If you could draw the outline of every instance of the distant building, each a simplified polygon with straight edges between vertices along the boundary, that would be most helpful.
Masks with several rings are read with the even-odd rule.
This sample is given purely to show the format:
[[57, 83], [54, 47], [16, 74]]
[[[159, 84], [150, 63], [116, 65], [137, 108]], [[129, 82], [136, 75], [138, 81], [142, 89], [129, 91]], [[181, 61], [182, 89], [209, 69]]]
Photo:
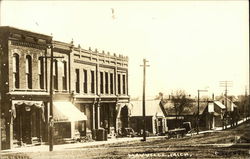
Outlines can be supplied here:
[[215, 129], [217, 127], [222, 127], [223, 125], [223, 116], [226, 110], [225, 104], [224, 106], [220, 101], [209, 101], [207, 106], [204, 110], [202, 114], [201, 119], [202, 124], [201, 125], [207, 129]]
[[[183, 112], [180, 113], [182, 114], [176, 115], [174, 108], [174, 103], [169, 99], [164, 99], [164, 102], [163, 106], [166, 112], [166, 116], [168, 129], [174, 129], [180, 127], [181, 127], [183, 122], [190, 122], [193, 129], [194, 128], [195, 128], [197, 124], [197, 117], [198, 105], [196, 101], [195, 102], [191, 102], [190, 105], [184, 108]], [[199, 116], [200, 118], [202, 114], [207, 105], [207, 101], [200, 101], [199, 106]], [[198, 123], [201, 124], [201, 122]]]
[[201, 120], [202, 126], [206, 128], [207, 129], [214, 129], [217, 127], [223, 127], [226, 125], [236, 125], [238, 120], [239, 120], [240, 116], [237, 105], [229, 99], [225, 100], [225, 98], [221, 98], [220, 100], [209, 101], [206, 108], [204, 110], [202, 114]]
[[48, 129], [50, 122], [51, 111], [50, 100], [50, 66], [51, 62], [50, 57], [53, 51], [53, 56], [62, 58], [54, 58], [53, 63], [53, 98], [55, 138], [73, 138], [77, 135], [83, 136], [91, 134], [94, 129], [105, 128], [108, 132], [115, 131], [124, 123], [119, 115], [122, 107], [129, 103], [128, 86], [128, 57], [120, 55], [111, 54], [89, 49], [87, 50], [74, 46], [73, 42], [67, 43], [52, 40], [52, 36], [50, 36], [11, 27], [0, 27], [0, 62], [1, 100], [0, 104], [1, 112], [1, 137], [2, 149], [9, 149], [16, 145], [31, 144], [36, 142], [41, 143], [48, 141]]
[[[145, 101], [146, 119], [146, 131], [153, 134], [162, 134], [166, 132], [168, 130], [167, 123], [164, 110], [162, 106], [161, 108], [160, 101], [161, 100], [147, 100]], [[135, 100], [130, 102], [131, 106], [130, 105], [129, 119], [130, 127], [134, 129], [134, 131], [138, 132], [139, 134], [143, 129], [142, 104], [142, 100]]]

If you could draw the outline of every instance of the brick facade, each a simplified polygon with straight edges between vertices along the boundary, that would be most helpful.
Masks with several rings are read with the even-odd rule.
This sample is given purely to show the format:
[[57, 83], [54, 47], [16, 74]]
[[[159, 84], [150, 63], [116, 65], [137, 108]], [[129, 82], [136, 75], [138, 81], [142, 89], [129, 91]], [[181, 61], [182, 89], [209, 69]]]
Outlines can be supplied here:
[[[79, 47], [75, 47], [73, 43], [66, 43], [58, 41], [53, 41], [51, 36], [44, 35], [11, 27], [0, 27], [0, 43], [2, 51], [0, 55], [1, 59], [0, 63], [1, 77], [1, 128], [2, 126], [1, 137], [2, 149], [7, 149], [12, 148], [16, 141], [22, 140], [22, 133], [23, 129], [28, 130], [21, 125], [24, 120], [31, 121], [30, 128], [31, 143], [34, 137], [38, 137], [40, 141], [48, 141], [48, 132], [50, 101], [49, 91], [50, 83], [50, 66], [51, 60], [48, 58], [53, 50], [54, 62], [54, 66], [53, 77], [54, 89], [53, 101], [63, 101], [72, 103], [87, 116], [87, 121], [82, 122], [78, 122], [79, 130], [81, 135], [86, 135], [95, 129], [103, 127], [110, 133], [113, 130], [117, 131], [121, 122], [118, 115], [117, 115], [122, 106], [129, 102], [128, 87], [128, 58], [124, 56], [101, 52], [83, 49]], [[25, 114], [31, 108], [31, 119], [23, 117], [21, 111]], [[33, 106], [38, 104], [36, 102], [44, 104], [44, 110]], [[20, 104], [19, 100], [25, 103], [21, 107], [13, 104], [14, 103]], [[34, 113], [38, 113], [39, 119], [33, 119]], [[34, 126], [38, 127], [40, 132], [33, 132]], [[76, 72], [77, 68], [79, 71], [79, 78], [77, 83]], [[33, 102], [34, 105], [30, 107], [26, 105]], [[45, 116], [45, 121], [40, 120], [43, 115]], [[31, 61], [27, 60], [28, 56], [31, 56]], [[31, 88], [28, 87], [30, 82], [32, 83]], [[18, 62], [16, 61], [15, 56], [18, 56]], [[79, 84], [79, 92], [76, 90]], [[13, 116], [15, 109], [16, 117]], [[94, 94], [92, 91], [92, 86], [94, 89]], [[22, 127], [22, 132], [18, 129]], [[20, 66], [15, 67], [16, 63]], [[94, 74], [94, 79], [91, 78]], [[28, 62], [30, 64], [30, 71]]]

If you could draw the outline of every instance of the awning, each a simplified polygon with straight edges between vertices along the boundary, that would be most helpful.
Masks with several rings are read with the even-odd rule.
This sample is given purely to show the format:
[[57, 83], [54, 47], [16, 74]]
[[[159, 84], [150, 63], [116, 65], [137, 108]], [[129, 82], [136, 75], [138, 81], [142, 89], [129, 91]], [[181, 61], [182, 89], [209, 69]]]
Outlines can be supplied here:
[[82, 112], [79, 111], [77, 107], [70, 102], [53, 102], [54, 107], [53, 116], [54, 122], [71, 122], [78, 121], [87, 120], [87, 119], [86, 115]]
[[21, 100], [13, 100], [12, 103], [13, 107], [15, 105], [23, 105], [24, 104], [30, 106], [34, 105], [35, 106], [41, 108], [39, 107], [44, 107], [44, 105], [43, 101], [35, 101]]
[[36, 101], [20, 100], [12, 100], [12, 106], [11, 108], [12, 116], [15, 120], [16, 116], [16, 108], [15, 106], [27, 105], [28, 106], [34, 106], [42, 110], [41, 114], [42, 116], [42, 120], [45, 121], [44, 110], [44, 105], [43, 101]]

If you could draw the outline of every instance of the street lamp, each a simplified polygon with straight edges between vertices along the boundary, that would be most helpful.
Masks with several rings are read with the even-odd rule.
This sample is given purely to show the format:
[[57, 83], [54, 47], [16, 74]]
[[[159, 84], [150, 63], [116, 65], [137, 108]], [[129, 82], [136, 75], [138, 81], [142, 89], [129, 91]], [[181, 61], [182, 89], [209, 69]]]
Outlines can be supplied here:
[[197, 134], [199, 134], [199, 96], [200, 92], [207, 92], [207, 90], [198, 90], [198, 104], [197, 117]]

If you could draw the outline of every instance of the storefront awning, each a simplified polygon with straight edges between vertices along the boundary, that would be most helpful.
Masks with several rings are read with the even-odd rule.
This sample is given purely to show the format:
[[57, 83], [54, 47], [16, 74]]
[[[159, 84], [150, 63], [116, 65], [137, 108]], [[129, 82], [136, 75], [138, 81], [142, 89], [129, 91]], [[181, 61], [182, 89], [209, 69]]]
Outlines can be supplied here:
[[78, 121], [87, 120], [87, 118], [85, 114], [81, 112], [70, 102], [53, 102], [54, 107], [53, 116], [54, 122], [71, 122]]
[[15, 120], [16, 116], [16, 106], [18, 106], [18, 107], [22, 105], [31, 106], [29, 107], [34, 106], [42, 110], [41, 113], [43, 122], [44, 120], [45, 122], [44, 109], [44, 105], [43, 101], [37, 101], [21, 100], [12, 100], [12, 104], [11, 109], [12, 116]]
[[15, 105], [19, 105], [17, 106], [25, 104], [24, 105], [32, 106], [33, 105], [37, 107], [44, 107], [44, 105], [43, 101], [35, 101], [21, 100], [13, 100], [12, 103], [13, 107]]

